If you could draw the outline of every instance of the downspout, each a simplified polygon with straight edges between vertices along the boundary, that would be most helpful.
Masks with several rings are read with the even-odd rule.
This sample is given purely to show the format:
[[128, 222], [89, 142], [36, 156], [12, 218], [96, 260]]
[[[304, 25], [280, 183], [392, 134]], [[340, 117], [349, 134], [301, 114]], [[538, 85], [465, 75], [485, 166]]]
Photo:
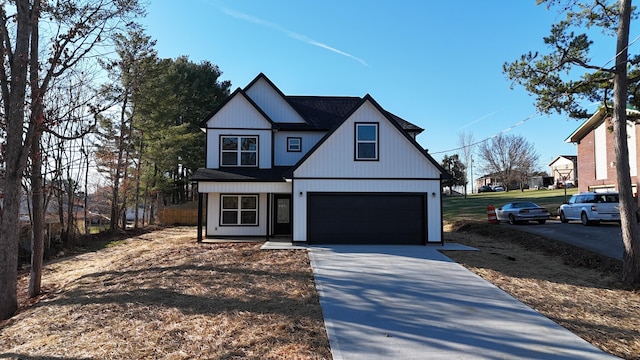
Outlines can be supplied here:
[[267, 202], [266, 207], [267, 213], [266, 234], [266, 241], [269, 241], [270, 236], [270, 232], [272, 219], [274, 215], [272, 212], [271, 205], [271, 199], [272, 193], [267, 193]]
[[291, 243], [294, 244], [294, 240], [295, 212], [295, 199], [294, 182], [294, 178], [293, 173], [292, 171], [291, 180], [291, 201], [290, 205], [291, 217]]
[[[444, 246], [444, 225], [443, 206], [442, 192], [441, 190], [439, 195], [440, 203], [440, 218], [441, 224], [440, 228], [441, 232], [441, 246]], [[443, 177], [441, 173], [440, 180], [440, 184], [442, 184], [442, 179]]]
[[203, 207], [202, 209], [203, 201], [203, 193], [201, 193], [198, 189], [198, 210], [197, 215], [198, 219], [197, 222], [198, 229], [197, 230], [197, 243], [201, 243], [203, 239], [202, 233], [202, 229], [203, 221], [202, 219], [203, 215]]

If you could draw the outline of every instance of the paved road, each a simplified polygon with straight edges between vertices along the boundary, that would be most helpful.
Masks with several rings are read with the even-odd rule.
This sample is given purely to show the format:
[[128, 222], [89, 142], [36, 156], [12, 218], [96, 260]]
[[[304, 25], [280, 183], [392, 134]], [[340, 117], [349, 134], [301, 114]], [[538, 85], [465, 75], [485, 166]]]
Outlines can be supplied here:
[[[579, 222], [570, 222], [564, 225], [558, 221], [552, 220], [543, 225], [534, 224], [534, 223], [519, 225], [515, 225], [521, 230], [533, 233], [581, 247], [591, 250], [616, 259], [622, 259], [623, 251], [623, 246], [620, 227], [617, 223], [603, 223], [593, 226], [584, 226]], [[510, 226], [501, 223], [501, 226]]]

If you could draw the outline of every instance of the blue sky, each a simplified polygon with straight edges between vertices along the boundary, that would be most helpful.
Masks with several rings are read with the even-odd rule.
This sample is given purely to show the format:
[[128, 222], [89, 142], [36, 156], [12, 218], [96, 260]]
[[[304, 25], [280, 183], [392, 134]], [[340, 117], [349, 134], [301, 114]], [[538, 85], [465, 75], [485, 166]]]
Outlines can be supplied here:
[[[165, 58], [186, 55], [194, 62], [209, 60], [223, 71], [222, 79], [231, 81], [233, 89], [246, 86], [260, 71], [264, 73], [287, 95], [372, 96], [387, 110], [426, 129], [417, 139], [439, 162], [445, 154], [462, 153], [459, 148], [458, 133], [471, 132], [477, 142], [502, 132], [522, 136], [534, 144], [540, 156], [539, 168], [548, 171], [547, 164], [558, 155], [576, 155], [576, 146], [563, 142], [581, 123], [565, 116], [535, 114], [534, 99], [521, 87], [510, 88], [510, 82], [502, 72], [502, 64], [530, 51], [546, 52], [542, 38], [549, 33], [550, 25], [562, 19], [556, 10], [535, 5], [535, 0], [392, 1], [338, 0], [309, 1], [289, 0], [254, 0], [232, 1], [200, 0], [150, 0], [147, 17], [142, 21], [148, 35], [155, 39], [159, 56]], [[615, 49], [615, 43], [599, 49], [604, 64]], [[481, 172], [478, 162], [473, 172]]]

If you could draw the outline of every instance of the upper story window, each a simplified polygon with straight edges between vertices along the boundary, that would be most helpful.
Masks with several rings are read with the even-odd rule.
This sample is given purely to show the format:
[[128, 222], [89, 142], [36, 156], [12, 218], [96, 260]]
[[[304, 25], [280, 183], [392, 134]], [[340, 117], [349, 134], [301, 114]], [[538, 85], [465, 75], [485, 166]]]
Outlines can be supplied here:
[[290, 152], [300, 152], [302, 151], [301, 146], [302, 137], [287, 137], [287, 151]]
[[378, 123], [355, 123], [355, 160], [378, 160], [379, 145], [378, 142]]
[[220, 162], [221, 166], [257, 166], [258, 150], [258, 136], [222, 136], [220, 142], [221, 146], [220, 155]]

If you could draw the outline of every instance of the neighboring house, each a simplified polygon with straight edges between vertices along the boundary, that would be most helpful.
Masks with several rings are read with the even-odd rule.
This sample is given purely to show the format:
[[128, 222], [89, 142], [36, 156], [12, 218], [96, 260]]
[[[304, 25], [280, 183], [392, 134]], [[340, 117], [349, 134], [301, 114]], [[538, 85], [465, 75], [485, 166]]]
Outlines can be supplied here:
[[490, 175], [485, 175], [475, 179], [475, 189], [478, 189], [483, 186], [494, 186], [498, 184], [498, 177], [494, 174], [488, 174]]
[[192, 178], [198, 185], [200, 208], [206, 203], [206, 238], [245, 236], [267, 237], [274, 236], [288, 236], [293, 242], [322, 243], [410, 244], [440, 243], [443, 239], [442, 226], [441, 180], [449, 175], [414, 139], [422, 129], [386, 111], [369, 95], [362, 97], [310, 96], [285, 96], [264, 74], [260, 74], [243, 89], [237, 89], [220, 106], [204, 119], [201, 125], [206, 132], [206, 168], [198, 169]]
[[507, 182], [501, 174], [497, 173], [493, 173], [477, 178], [475, 181], [476, 190], [483, 186], [502, 186], [509, 190], [513, 190], [520, 189], [522, 184], [526, 188], [529, 184], [520, 180], [520, 171], [512, 171], [512, 176], [513, 180]]
[[555, 180], [555, 184], [571, 182], [577, 186], [578, 174], [578, 167], [577, 163], [578, 157], [574, 155], [559, 155], [554, 160], [549, 163], [550, 170], [550, 174]]
[[[579, 174], [578, 188], [580, 192], [591, 191], [610, 191], [617, 190], [616, 162], [615, 158], [613, 133], [610, 129], [610, 116], [606, 116], [605, 108], [601, 108], [575, 130], [565, 141], [577, 144], [578, 149], [577, 160], [577, 174]], [[627, 142], [629, 150], [629, 162], [633, 195], [637, 195], [638, 182], [639, 152], [638, 141], [640, 130], [637, 119], [640, 114], [638, 110], [627, 109], [628, 119], [627, 124]]]
[[537, 190], [543, 188], [549, 188], [549, 186], [554, 186], [555, 184], [555, 179], [551, 176], [537, 175], [530, 178], [529, 178], [527, 183], [529, 187], [529, 189], [533, 189]]

